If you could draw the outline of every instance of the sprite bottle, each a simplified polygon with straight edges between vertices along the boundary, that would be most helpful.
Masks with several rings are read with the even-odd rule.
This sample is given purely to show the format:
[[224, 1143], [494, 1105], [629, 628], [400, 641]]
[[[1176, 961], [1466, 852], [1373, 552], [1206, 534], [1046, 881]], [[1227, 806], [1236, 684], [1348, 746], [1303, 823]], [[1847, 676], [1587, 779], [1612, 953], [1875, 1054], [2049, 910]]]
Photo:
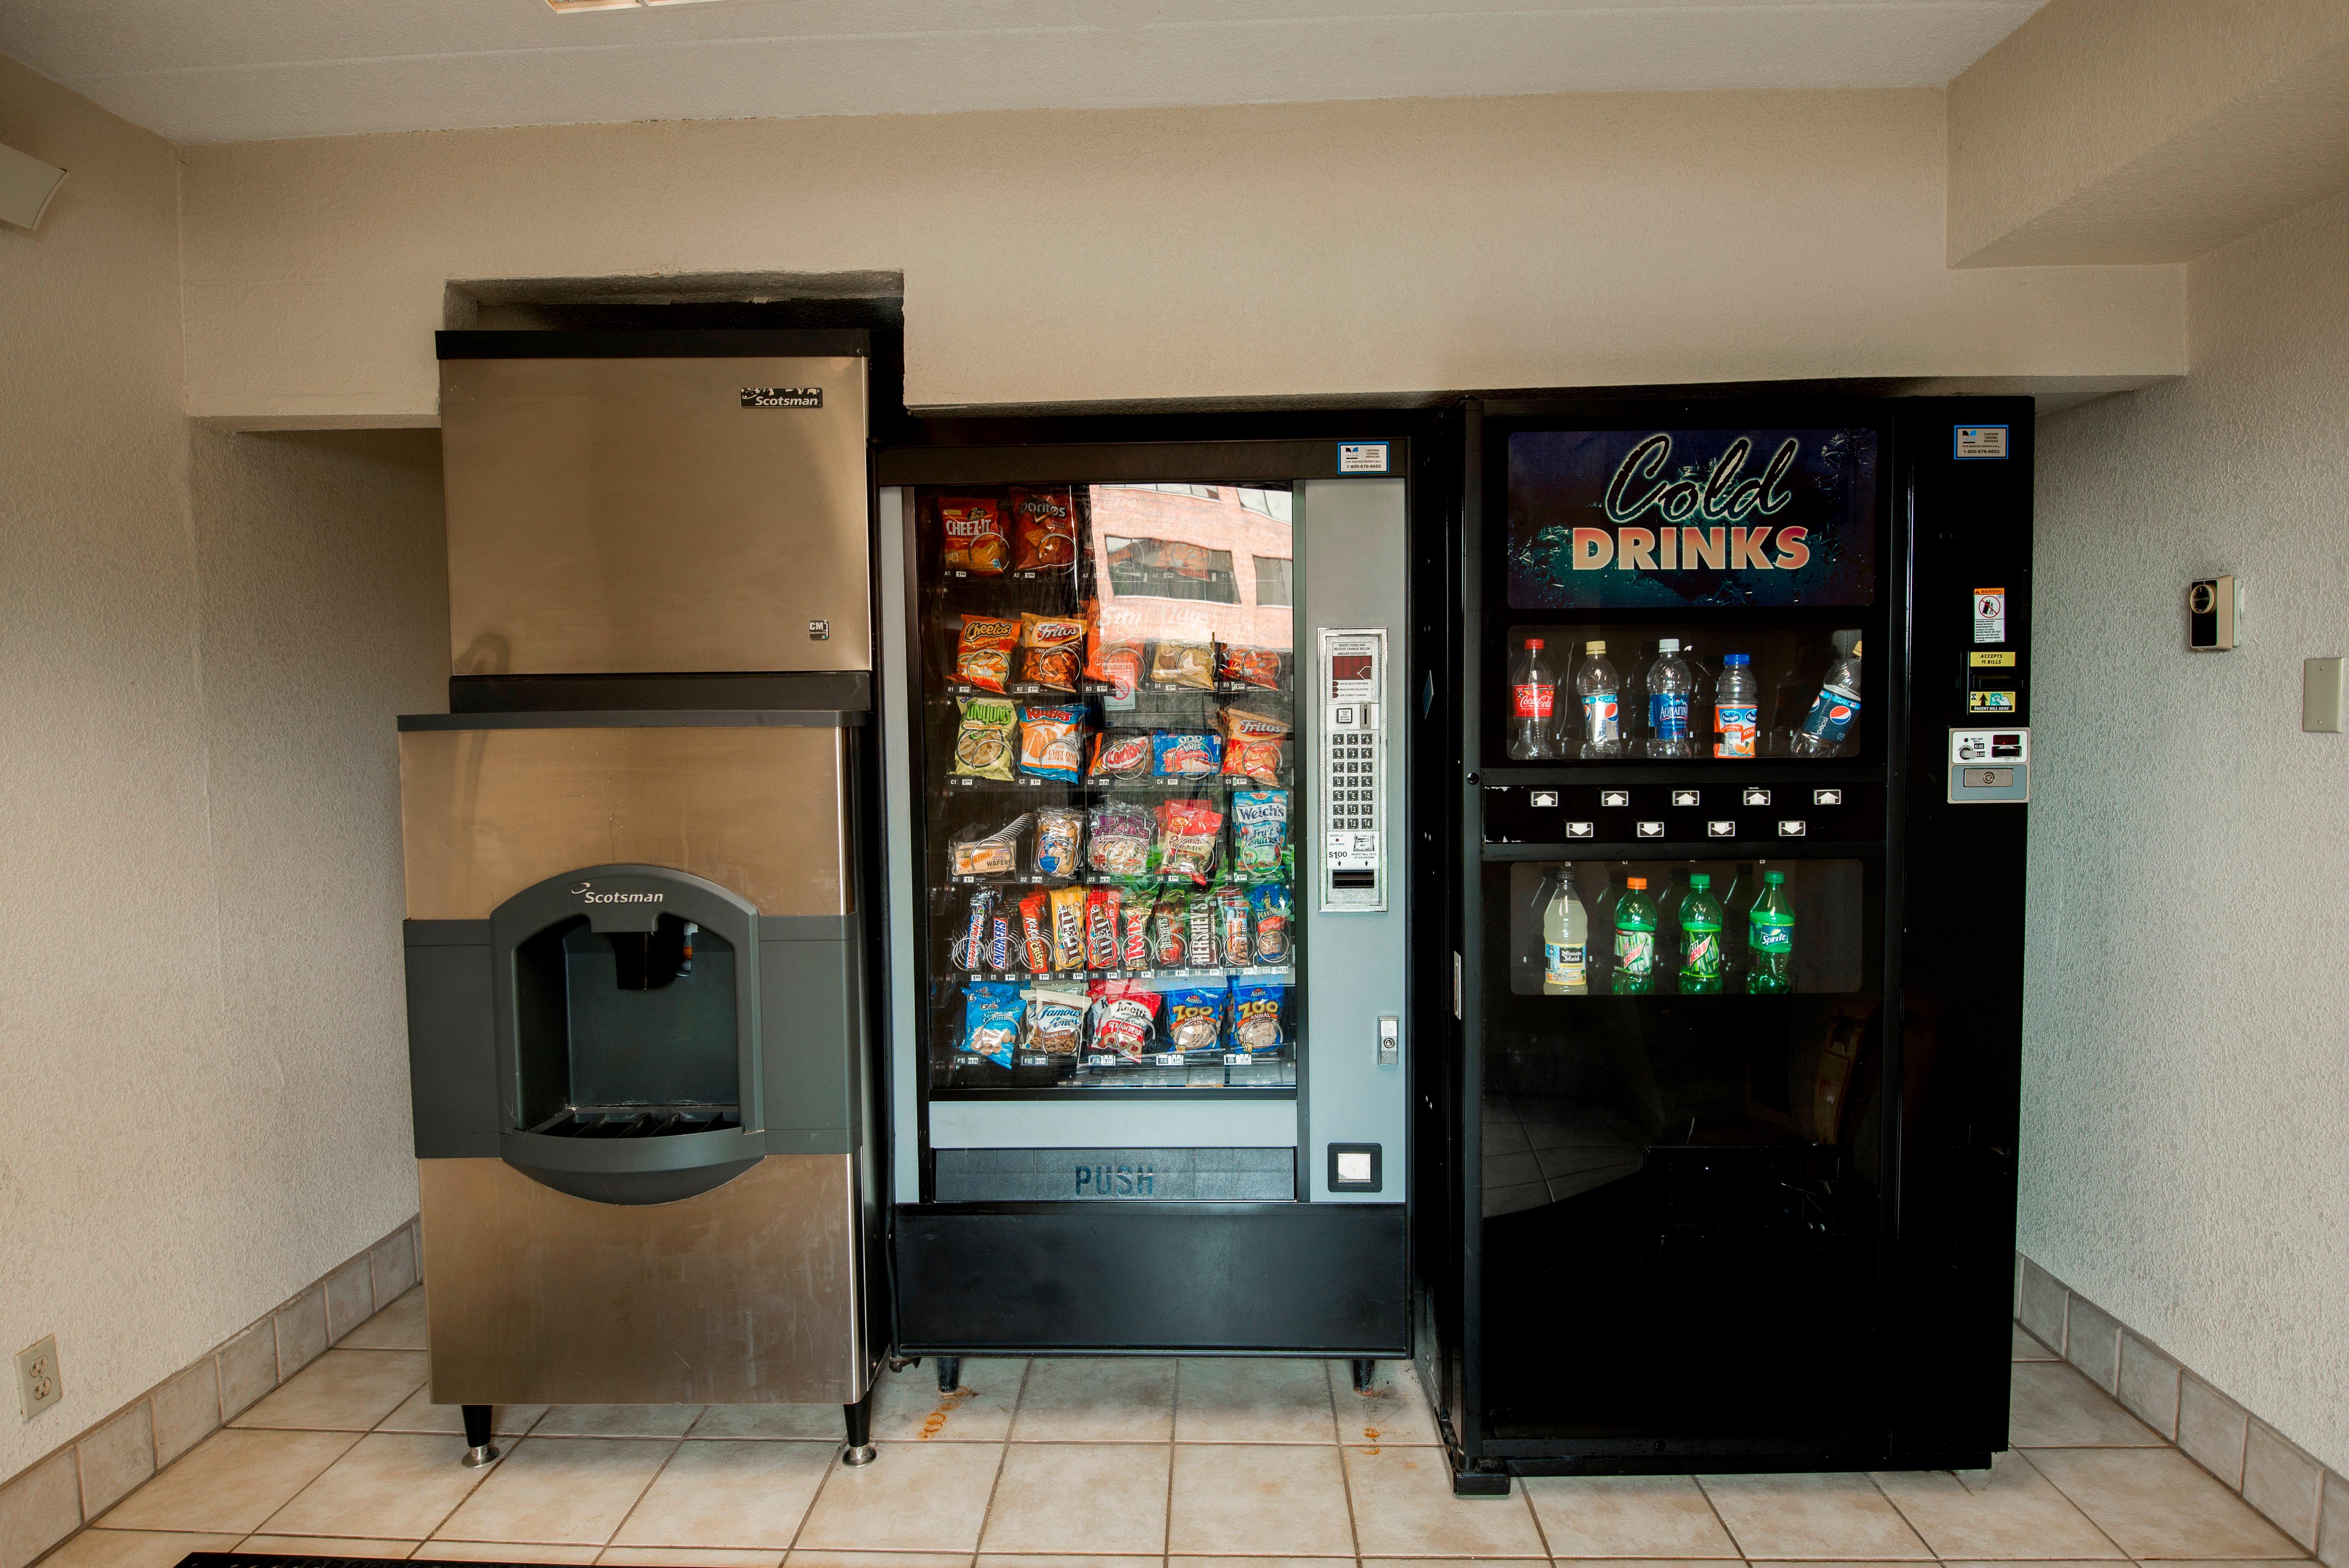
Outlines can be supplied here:
[[1626, 879], [1625, 891], [1617, 901], [1614, 913], [1614, 961], [1610, 987], [1615, 993], [1645, 993], [1653, 990], [1657, 909], [1646, 896], [1647, 877], [1632, 877]]
[[1785, 873], [1773, 871], [1764, 874], [1764, 890], [1749, 913], [1749, 945], [1751, 955], [1746, 990], [1753, 994], [1782, 994], [1792, 991], [1792, 951], [1795, 918], [1784, 891]]
[[1682, 993], [1707, 993], [1723, 991], [1727, 964], [1722, 936], [1724, 917], [1720, 904], [1710, 895], [1711, 876], [1700, 873], [1690, 876], [1687, 893], [1680, 904], [1679, 921], [1682, 936], [1680, 989]]

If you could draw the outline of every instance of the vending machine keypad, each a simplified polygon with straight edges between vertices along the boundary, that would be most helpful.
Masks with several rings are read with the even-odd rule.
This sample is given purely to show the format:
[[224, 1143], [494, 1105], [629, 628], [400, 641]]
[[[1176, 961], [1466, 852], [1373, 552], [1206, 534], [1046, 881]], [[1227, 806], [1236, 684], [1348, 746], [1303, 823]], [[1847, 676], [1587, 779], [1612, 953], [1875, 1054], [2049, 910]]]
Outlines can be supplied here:
[[1322, 855], [1319, 878], [1319, 909], [1331, 912], [1378, 912], [1386, 909], [1384, 781], [1386, 756], [1385, 692], [1387, 635], [1383, 629], [1324, 630], [1320, 633], [1319, 695], [1321, 733], [1319, 762]]

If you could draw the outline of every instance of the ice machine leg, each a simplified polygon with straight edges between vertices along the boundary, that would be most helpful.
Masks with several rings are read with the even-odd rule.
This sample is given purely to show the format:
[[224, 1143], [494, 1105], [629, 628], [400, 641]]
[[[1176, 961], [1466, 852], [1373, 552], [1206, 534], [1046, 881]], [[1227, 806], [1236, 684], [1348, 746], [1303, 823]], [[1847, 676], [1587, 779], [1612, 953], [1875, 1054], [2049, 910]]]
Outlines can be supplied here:
[[492, 1440], [492, 1407], [486, 1404], [468, 1404], [460, 1407], [466, 1446], [466, 1450], [461, 1462], [465, 1467], [477, 1468], [492, 1463], [501, 1456]]
[[1353, 1389], [1359, 1393], [1369, 1392], [1374, 1384], [1376, 1362], [1373, 1358], [1351, 1358], [1351, 1375]]
[[872, 1393], [869, 1389], [864, 1398], [843, 1406], [846, 1427], [846, 1444], [842, 1461], [848, 1466], [861, 1466], [872, 1462], [877, 1455], [870, 1437]]
[[960, 1358], [957, 1356], [938, 1356], [936, 1360], [937, 1386], [941, 1395], [953, 1395], [959, 1386], [959, 1373]]

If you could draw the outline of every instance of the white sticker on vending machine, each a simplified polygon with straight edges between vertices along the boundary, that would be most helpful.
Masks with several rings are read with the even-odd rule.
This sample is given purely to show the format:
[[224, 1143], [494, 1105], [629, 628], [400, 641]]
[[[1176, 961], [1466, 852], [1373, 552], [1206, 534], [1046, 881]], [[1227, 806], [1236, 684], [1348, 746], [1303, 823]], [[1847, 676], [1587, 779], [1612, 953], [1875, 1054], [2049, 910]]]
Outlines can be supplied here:
[[2002, 587], [1985, 587], [1973, 590], [1973, 639], [1976, 644], [2001, 643], [2006, 640], [2006, 590]]

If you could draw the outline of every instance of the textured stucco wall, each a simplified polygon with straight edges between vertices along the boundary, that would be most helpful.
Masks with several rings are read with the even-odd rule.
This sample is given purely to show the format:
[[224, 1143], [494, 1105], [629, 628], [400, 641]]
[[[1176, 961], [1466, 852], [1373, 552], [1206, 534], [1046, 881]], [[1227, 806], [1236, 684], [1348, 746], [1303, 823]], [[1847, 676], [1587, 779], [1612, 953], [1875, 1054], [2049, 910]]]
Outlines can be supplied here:
[[0, 642], [8, 689], [0, 714], [0, 1356], [56, 1333], [67, 1391], [64, 1402], [28, 1423], [0, 1403], [0, 1480], [10, 1476], [395, 1225], [413, 1209], [398, 954], [398, 870], [391, 715], [437, 701], [445, 643], [436, 441], [413, 432], [293, 442], [197, 431], [185, 421], [173, 150], [0, 58], [0, 135], [72, 172], [36, 234], [0, 228]]
[[[2349, 736], [2299, 732], [2301, 660], [2349, 652], [2349, 197], [2337, 199], [2250, 235], [2191, 266], [2192, 372], [2183, 380], [2064, 412], [2041, 425], [2037, 535], [2036, 797], [2033, 812], [2021, 1237], [2023, 1250], [2333, 1467], [2349, 1470], [2349, 986], [2334, 965], [2349, 861]], [[2242, 646], [2225, 655], [2185, 652], [2182, 597], [2189, 580], [2228, 570], [2243, 583]]]
[[2181, 370], [2183, 267], [1946, 268], [1942, 93], [1920, 90], [1646, 94], [587, 126], [276, 141], [187, 149], [186, 215], [191, 411], [224, 420], [435, 418], [432, 340], [448, 280], [794, 271], [900, 270], [905, 277], [908, 400], [917, 405], [1392, 393], [1456, 389], [1833, 377], [2079, 377], [2127, 385]]

